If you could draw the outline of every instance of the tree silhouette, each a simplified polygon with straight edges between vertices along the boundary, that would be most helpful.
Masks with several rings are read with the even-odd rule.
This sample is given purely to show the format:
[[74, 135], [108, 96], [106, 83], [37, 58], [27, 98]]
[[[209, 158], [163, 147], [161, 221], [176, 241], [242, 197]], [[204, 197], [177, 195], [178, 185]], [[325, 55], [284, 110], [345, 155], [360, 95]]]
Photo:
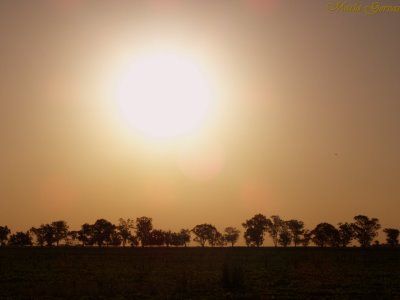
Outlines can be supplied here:
[[385, 228], [383, 231], [387, 236], [386, 240], [388, 245], [392, 247], [394, 247], [398, 246], [399, 242], [399, 236], [400, 232], [398, 229], [390, 228]]
[[181, 241], [179, 233], [173, 232], [172, 231], [170, 239], [171, 237], [170, 245], [175, 246], [180, 246], [184, 244], [181, 244]]
[[304, 247], [308, 247], [312, 238], [312, 232], [311, 234], [310, 230], [306, 229], [304, 231], [300, 242], [303, 246]]
[[104, 219], [98, 219], [93, 225], [93, 240], [94, 244], [96, 244], [100, 247], [104, 245], [104, 244], [109, 245], [111, 244], [112, 240], [112, 236], [114, 232], [115, 228], [115, 225], [114, 225], [110, 222]]
[[320, 247], [331, 246], [336, 246], [338, 243], [339, 237], [338, 239], [339, 234], [337, 229], [332, 225], [328, 223], [321, 223], [316, 226], [316, 228], [311, 232], [312, 234], [312, 240], [316, 245]]
[[94, 243], [94, 230], [93, 225], [91, 225], [87, 223], [86, 223], [81, 226], [81, 230], [78, 231], [78, 239], [82, 244], [82, 246], [93, 245]]
[[281, 227], [279, 234], [279, 236], [278, 243], [284, 247], [286, 247], [290, 245], [292, 241], [292, 234], [288, 227], [287, 222], [284, 222]]
[[188, 243], [190, 243], [191, 238], [190, 231], [189, 229], [181, 229], [179, 233], [178, 234], [180, 243], [179, 244], [186, 247]]
[[[187, 243], [190, 242], [190, 230], [185, 229], [181, 229], [181, 231], [177, 233], [175, 232], [167, 232], [168, 234], [167, 238], [171, 239], [170, 240], [170, 245], [177, 246], [186, 246]], [[168, 246], [167, 242], [166, 240], [166, 245]]]
[[135, 224], [134, 220], [128, 219], [126, 220], [122, 218], [119, 219], [119, 224], [117, 227], [118, 232], [122, 240], [122, 244], [124, 248], [129, 239], [132, 234], [132, 230], [134, 229], [135, 225]]
[[169, 247], [172, 243], [174, 233], [170, 232], [172, 231], [170, 230], [163, 232], [164, 236], [164, 242], [167, 247]]
[[210, 232], [209, 243], [212, 247], [217, 246], [223, 247], [225, 244], [226, 243], [223, 235], [214, 227], [214, 229]]
[[43, 227], [42, 229], [43, 224], [42, 226], [38, 228], [32, 227], [30, 230], [31, 233], [35, 236], [36, 244], [37, 245], [41, 247], [43, 247], [45, 243], [44, 232]]
[[224, 231], [224, 238], [226, 242], [231, 244], [232, 248], [234, 245], [238, 240], [240, 234], [240, 230], [236, 229], [238, 228], [230, 227], [226, 227]]
[[66, 243], [69, 245], [75, 243], [75, 242], [80, 239], [78, 239], [79, 235], [79, 231], [69, 231], [67, 235], [68, 237]]
[[29, 231], [27, 232], [16, 232], [16, 233], [11, 235], [9, 241], [9, 245], [14, 246], [20, 247], [27, 246], [31, 246], [32, 244], [32, 238], [29, 233]]
[[115, 225], [112, 226], [114, 226], [114, 230], [111, 232], [110, 241], [110, 245], [118, 247], [119, 246], [122, 244], [122, 238], [118, 231], [115, 230]]
[[139, 241], [137, 237], [135, 235], [131, 235], [128, 239], [129, 243], [130, 243], [131, 247], [137, 247], [139, 245]]
[[163, 230], [155, 229], [150, 232], [150, 239], [147, 245], [158, 246], [160, 246], [164, 245], [165, 241], [165, 235]]
[[196, 225], [192, 230], [192, 231], [196, 237], [195, 236], [194, 241], [198, 242], [203, 248], [208, 240], [209, 244], [214, 244], [214, 241], [217, 230], [213, 225], [204, 223], [206, 224], [204, 224]]
[[8, 240], [8, 237], [11, 232], [9, 228], [6, 226], [0, 226], [0, 246], [5, 246]]
[[44, 233], [42, 227], [36, 228], [37, 227], [32, 227], [29, 231], [35, 236], [36, 244], [37, 245], [41, 247], [43, 247], [45, 242], [44, 237]]
[[292, 239], [295, 247], [301, 243], [303, 234], [304, 234], [304, 223], [301, 221], [292, 219], [286, 222], [286, 226], [287, 226], [291, 234]]
[[[125, 247], [127, 244], [134, 247], [139, 245], [144, 246], [186, 246], [191, 240], [191, 232], [195, 236], [194, 241], [199, 243], [203, 248], [207, 245], [224, 247], [227, 243], [233, 247], [239, 239], [240, 231], [234, 227], [226, 227], [223, 233], [219, 232], [215, 226], [207, 223], [196, 225], [192, 230], [182, 229], [178, 232], [167, 231], [159, 229], [153, 229], [152, 219], [147, 217], [141, 217], [134, 220], [120, 218], [117, 226], [104, 219], [99, 219], [93, 224], [84, 223], [79, 231], [69, 231], [67, 223], [61, 220], [31, 228], [28, 232], [18, 232], [10, 236], [10, 229], [6, 226], [0, 226], [0, 246], [11, 245], [9, 246], [31, 245], [33, 240], [37, 246], [59, 246], [64, 240], [66, 245], [78, 245], [77, 240], [84, 246], [91, 245]], [[361, 247], [369, 247], [377, 235], [381, 226], [378, 219], [360, 215], [354, 216], [354, 223], [338, 223], [338, 228], [328, 223], [320, 223], [312, 231], [305, 229], [303, 222], [295, 219], [286, 221], [274, 214], [270, 219], [261, 214], [257, 214], [242, 224], [244, 228], [244, 238], [247, 246], [254, 246], [259, 247], [263, 245], [265, 233], [268, 232], [271, 237], [275, 247], [279, 246], [288, 247], [293, 243], [295, 247], [299, 245], [308, 246], [311, 241], [318, 247], [347, 247], [354, 239], [358, 241]], [[386, 234], [386, 241], [389, 246], [396, 247], [399, 243], [400, 231], [394, 228], [386, 228], [382, 231]]]
[[355, 237], [358, 241], [360, 243], [361, 247], [366, 247], [370, 246], [371, 243], [374, 238], [378, 235], [378, 231], [381, 227], [377, 218], [371, 218], [371, 219], [366, 216], [362, 215], [358, 215], [354, 217], [355, 222], [352, 224], [355, 236]]
[[258, 247], [262, 245], [263, 244], [265, 231], [270, 227], [271, 221], [261, 214], [257, 214], [252, 218], [248, 220], [244, 223], [242, 225], [245, 229], [244, 236], [246, 243], [247, 246], [254, 246]]
[[53, 246], [53, 245], [55, 241], [55, 229], [52, 225], [48, 224], [42, 224], [40, 227], [40, 229], [43, 235], [43, 238], [47, 246]]
[[136, 219], [136, 233], [137, 239], [141, 242], [141, 246], [143, 247], [150, 244], [151, 234], [153, 227], [152, 223], [152, 219], [147, 217], [141, 217]]
[[354, 237], [354, 230], [352, 224], [345, 222], [347, 223], [338, 223], [339, 227], [338, 231], [339, 235], [339, 245], [342, 247], [347, 247], [350, 243]]
[[277, 215], [273, 215], [272, 217], [271, 215], [271, 220], [268, 226], [267, 225], [267, 230], [273, 241], [274, 246], [277, 247], [279, 240], [279, 235], [284, 225], [284, 221], [278, 216]]
[[61, 220], [62, 221], [56, 221], [51, 223], [52, 228], [53, 226], [54, 232], [54, 242], [55, 242], [57, 246], [59, 246], [59, 242], [63, 240], [67, 239], [68, 231], [69, 228], [66, 222]]

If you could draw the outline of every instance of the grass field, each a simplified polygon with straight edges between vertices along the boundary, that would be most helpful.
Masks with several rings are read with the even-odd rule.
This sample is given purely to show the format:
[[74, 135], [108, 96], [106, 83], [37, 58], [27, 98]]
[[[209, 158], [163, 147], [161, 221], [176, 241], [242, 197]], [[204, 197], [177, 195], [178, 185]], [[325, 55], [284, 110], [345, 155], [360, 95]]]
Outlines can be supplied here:
[[400, 250], [374, 249], [363, 250], [358, 248], [340, 249], [294, 248], [203, 248], [110, 248], [106, 249], [88, 248], [62, 248], [42, 249], [38, 248], [12, 249], [2, 248], [0, 252], [0, 298], [31, 298], [38, 299], [67, 298], [71, 299], [82, 298], [90, 299], [107, 298], [119, 299], [168, 298], [176, 299], [243, 298], [259, 299], [282, 298], [326, 299], [363, 299], [367, 298], [388, 299], [400, 299]]

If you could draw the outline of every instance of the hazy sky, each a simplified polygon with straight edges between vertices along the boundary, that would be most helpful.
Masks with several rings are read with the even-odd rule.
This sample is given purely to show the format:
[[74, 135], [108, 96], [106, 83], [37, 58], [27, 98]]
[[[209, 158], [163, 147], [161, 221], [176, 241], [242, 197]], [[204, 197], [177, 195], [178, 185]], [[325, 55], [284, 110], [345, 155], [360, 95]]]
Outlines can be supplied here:
[[[383, 226], [399, 226], [400, 174], [400, 64], [399, 13], [385, 13], [371, 16], [351, 13], [333, 13], [327, 10], [327, 1], [275, 1], [269, 6], [256, 1], [167, 0], [162, 1], [0, 1], [0, 224], [18, 230], [58, 219], [66, 219], [74, 228], [102, 217], [114, 222], [120, 217], [153, 216], [155, 226], [165, 229], [191, 228], [202, 222], [211, 222], [221, 229], [229, 225], [240, 227], [242, 222], [256, 213], [303, 219], [309, 228], [321, 221], [333, 222], [350, 221], [353, 216], [360, 213], [379, 218]], [[121, 120], [110, 94], [118, 69], [139, 49], [168, 44], [199, 57], [218, 83], [221, 95], [216, 116], [199, 135], [166, 142], [153, 143], [126, 128]], [[205, 170], [187, 170], [181, 149], [187, 147], [196, 148], [195, 165], [205, 166]]]

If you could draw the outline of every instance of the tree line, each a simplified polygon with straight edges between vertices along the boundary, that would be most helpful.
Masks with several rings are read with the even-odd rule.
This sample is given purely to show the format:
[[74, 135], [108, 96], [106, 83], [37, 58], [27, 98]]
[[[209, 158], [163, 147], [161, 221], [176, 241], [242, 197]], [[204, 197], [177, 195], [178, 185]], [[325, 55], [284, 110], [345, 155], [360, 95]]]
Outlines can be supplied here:
[[[177, 232], [154, 229], [152, 219], [147, 217], [140, 217], [135, 220], [131, 219], [120, 219], [117, 225], [103, 219], [96, 220], [94, 224], [84, 223], [79, 230], [70, 230], [66, 221], [57, 221], [32, 228], [25, 232], [21, 231], [11, 234], [11, 230], [6, 226], [0, 226], [0, 246], [57, 246], [61, 245], [88, 246], [123, 246], [141, 247], [154, 246], [166, 246], [185, 247], [190, 243], [193, 235], [193, 241], [203, 247], [207, 245], [213, 247], [234, 246], [238, 241], [241, 231], [234, 227], [226, 227], [222, 233], [213, 225], [205, 223], [197, 225], [190, 229], [182, 229]], [[259, 247], [263, 245], [266, 236], [269, 235], [275, 247], [301, 246], [306, 247], [312, 244], [319, 247], [347, 247], [354, 241], [358, 242], [361, 247], [368, 247], [372, 245], [381, 227], [378, 219], [360, 215], [355, 216], [352, 223], [340, 223], [336, 226], [325, 222], [319, 224], [312, 230], [306, 229], [303, 221], [293, 219], [285, 220], [275, 214], [269, 218], [262, 214], [257, 214], [242, 224], [244, 230], [243, 237], [248, 247]], [[386, 228], [382, 231], [386, 234], [386, 245], [392, 247], [398, 247], [400, 230], [393, 228]], [[379, 245], [379, 241], [375, 241], [373, 245]]]

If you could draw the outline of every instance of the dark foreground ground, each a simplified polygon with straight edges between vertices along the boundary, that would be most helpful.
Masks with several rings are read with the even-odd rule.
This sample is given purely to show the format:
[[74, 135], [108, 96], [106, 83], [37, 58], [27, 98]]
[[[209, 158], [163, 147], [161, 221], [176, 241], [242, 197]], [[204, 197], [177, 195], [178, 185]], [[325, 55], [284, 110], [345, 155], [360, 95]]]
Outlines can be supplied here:
[[333, 249], [299, 248], [295, 249], [251, 248], [199, 248], [99, 249], [95, 248], [11, 249], [0, 249], [0, 299], [50, 299], [54, 298], [117, 299], [169, 298], [176, 299], [204, 299], [237, 298], [260, 299], [290, 298], [317, 299], [400, 299], [400, 250], [382, 249]]

